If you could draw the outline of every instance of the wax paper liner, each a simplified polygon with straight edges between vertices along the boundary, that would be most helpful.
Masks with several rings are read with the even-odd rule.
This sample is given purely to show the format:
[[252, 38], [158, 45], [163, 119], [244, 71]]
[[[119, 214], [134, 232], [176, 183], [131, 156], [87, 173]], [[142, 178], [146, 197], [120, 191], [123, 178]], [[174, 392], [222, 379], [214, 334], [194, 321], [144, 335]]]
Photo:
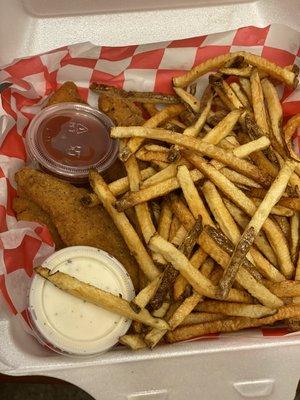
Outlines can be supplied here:
[[[264, 28], [248, 27], [223, 33], [158, 43], [120, 47], [96, 46], [90, 43], [83, 43], [64, 47], [39, 55], [16, 60], [12, 63], [0, 69], [0, 82], [5, 81], [13, 82], [13, 86], [2, 93], [0, 100], [0, 183], [0, 290], [13, 315], [21, 320], [26, 328], [26, 295], [33, 267], [39, 264], [55, 250], [47, 228], [35, 223], [17, 222], [12, 209], [12, 200], [16, 193], [16, 187], [13, 173], [25, 164], [27, 159], [24, 144], [24, 139], [28, 125], [33, 116], [40, 110], [47, 97], [65, 81], [72, 80], [78, 85], [81, 96], [92, 105], [96, 105], [97, 96], [89, 91], [89, 84], [94, 81], [110, 84], [128, 90], [160, 91], [167, 93], [172, 92], [171, 78], [182, 74], [187, 70], [207, 59], [225, 53], [244, 50], [263, 56], [281, 66], [296, 64], [300, 65], [300, 33], [282, 25], [272, 25]], [[280, 88], [280, 95], [282, 99], [284, 114], [286, 118], [300, 112], [300, 89]], [[253, 329], [250, 336], [280, 336], [288, 333], [284, 327]], [[207, 82], [207, 75], [198, 80], [197, 93], [201, 93]], [[295, 146], [299, 151], [300, 135], [295, 139]], [[225, 335], [209, 335], [213, 338], [227, 337]], [[248, 331], [236, 335], [250, 335]]]

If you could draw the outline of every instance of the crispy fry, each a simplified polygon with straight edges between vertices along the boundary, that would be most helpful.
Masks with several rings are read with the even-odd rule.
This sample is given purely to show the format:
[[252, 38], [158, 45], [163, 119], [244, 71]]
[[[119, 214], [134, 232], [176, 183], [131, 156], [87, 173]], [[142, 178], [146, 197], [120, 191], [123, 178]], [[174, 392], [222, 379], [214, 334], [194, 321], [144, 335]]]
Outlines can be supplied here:
[[146, 286], [141, 290], [140, 291], [131, 302], [131, 304], [133, 303], [140, 308], [145, 308], [146, 306], [155, 294], [161, 282], [162, 278], [162, 273], [155, 278]]
[[223, 89], [228, 98], [236, 109], [241, 109], [244, 107], [242, 103], [238, 97], [235, 92], [232, 88], [226, 81], [222, 79], [222, 83]]
[[300, 307], [296, 305], [288, 305], [280, 308], [276, 314], [267, 317], [255, 319], [243, 317], [231, 318], [219, 321], [209, 322], [201, 324], [177, 328], [176, 330], [168, 333], [167, 338], [170, 343], [186, 340], [196, 337], [212, 333], [227, 332], [233, 332], [245, 329], [257, 327], [265, 325], [270, 325], [278, 321], [295, 317], [300, 317]]
[[142, 161], [153, 162], [158, 161], [168, 163], [168, 153], [167, 153], [163, 151], [150, 151], [144, 148], [140, 149], [136, 152], [136, 158]]
[[[245, 77], [240, 77], [239, 80], [239, 82], [250, 103], [251, 105], [252, 103], [252, 98], [251, 87], [250, 80]], [[250, 75], [249, 76], [250, 78]]]
[[209, 214], [206, 209], [204, 204], [191, 178], [190, 173], [186, 166], [179, 166], [178, 169], [177, 178], [179, 182], [183, 192], [185, 199], [194, 218], [197, 219], [199, 215], [202, 217], [203, 223], [204, 225], [208, 224], [210, 225], [214, 225], [212, 220]]
[[275, 314], [276, 310], [265, 307], [266, 306], [234, 303], [222, 302], [211, 300], [202, 302], [197, 305], [197, 311], [212, 313], [220, 313], [224, 315], [233, 316], [238, 316], [252, 318], [260, 318], [271, 315]]
[[242, 113], [238, 110], [234, 110], [229, 113], [208, 133], [204, 136], [203, 141], [207, 143], [216, 144], [217, 144], [223, 139], [231, 132], [238, 120], [241, 114]]
[[203, 127], [206, 122], [208, 116], [211, 109], [212, 102], [212, 98], [211, 96], [208, 100], [206, 105], [200, 114], [198, 119], [197, 120], [194, 125], [188, 127], [184, 130], [183, 134], [188, 136], [197, 137], [198, 135], [201, 131]]
[[194, 112], [198, 113], [200, 110], [200, 101], [194, 96], [190, 93], [189, 93], [185, 90], [181, 88], [177, 88], [175, 87], [173, 88], [175, 92], [181, 100], [189, 106]]
[[180, 226], [173, 237], [171, 241], [171, 243], [175, 245], [177, 247], [181, 245], [187, 233], [187, 232], [183, 225], [180, 225]]
[[295, 163], [290, 161], [286, 161], [285, 165], [280, 171], [277, 177], [270, 188], [265, 197], [258, 207], [243, 234], [232, 255], [229, 263], [226, 268], [224, 275], [219, 284], [221, 291], [221, 297], [226, 299], [229, 290], [232, 286], [236, 275], [241, 265], [259, 232], [269, 215], [273, 207], [281, 196], [285, 189], [289, 181], [291, 175], [295, 168]]
[[[147, 203], [142, 203], [135, 206], [136, 216], [144, 238], [145, 242], [147, 243], [156, 231], [154, 224], [153, 224], [149, 208]], [[125, 163], [125, 167], [127, 172], [131, 192], [135, 192], [139, 190], [140, 183], [141, 181], [141, 177], [137, 161], [133, 154]]]
[[266, 111], [264, 103], [264, 98], [261, 84], [258, 72], [256, 68], [254, 68], [251, 74], [250, 78], [252, 98], [252, 102], [255, 119], [257, 124], [262, 131], [265, 135], [270, 136], [268, 123]]
[[242, 77], [250, 77], [251, 71], [252, 71], [252, 67], [251, 66], [247, 66], [245, 67], [240, 68], [228, 67], [223, 67], [219, 69], [219, 71], [221, 74], [228, 75], [232, 75]]
[[300, 246], [300, 213], [298, 212], [292, 216], [290, 225], [291, 233], [291, 253], [292, 259], [295, 265], [299, 256]]
[[281, 298], [299, 297], [300, 295], [300, 281], [285, 280], [285, 281], [280, 282], [276, 282], [264, 281], [264, 285], [273, 293], [277, 296]]
[[238, 55], [242, 56], [246, 62], [261, 70], [265, 72], [272, 77], [284, 83], [289, 86], [296, 87], [298, 83], [296, 73], [286, 68], [282, 68], [268, 60], [259, 56], [243, 51], [238, 53]]
[[283, 116], [282, 109], [276, 88], [275, 89], [274, 85], [266, 78], [261, 81], [261, 84], [265, 100], [267, 105], [270, 118], [271, 126], [274, 134], [278, 142], [282, 145], [283, 143], [281, 134], [282, 132], [282, 120]]
[[218, 106], [217, 107], [222, 109], [224, 108], [230, 111], [232, 111], [236, 109], [235, 107], [224, 91], [224, 89], [222, 83], [218, 78], [218, 80], [214, 80], [214, 76], [212, 74], [209, 78], [209, 80], [211, 84], [214, 91], [218, 97], [215, 97], [214, 104]]
[[246, 95], [242, 90], [240, 86], [237, 82], [232, 82], [230, 85], [231, 88], [239, 100], [243, 107], [247, 108], [247, 109], [251, 110], [251, 106]]
[[186, 87], [201, 76], [211, 71], [216, 68], [220, 67], [230, 60], [231, 60], [235, 57], [235, 53], [221, 55], [211, 59], [207, 60], [193, 68], [184, 75], [177, 77], [173, 78], [173, 84], [175, 87], [179, 87], [183, 88]]
[[141, 309], [138, 313], [134, 312], [128, 301], [96, 287], [81, 281], [67, 274], [58, 271], [52, 274], [50, 269], [40, 267], [35, 267], [35, 272], [52, 283], [60, 289], [74, 296], [103, 308], [107, 310], [118, 314], [133, 320], [139, 321], [149, 326], [164, 329], [168, 329], [168, 325], [164, 320], [153, 318], [149, 312], [145, 309]]
[[[277, 266], [277, 261], [276, 256], [273, 250], [262, 232], [260, 232], [258, 236], [257, 236], [255, 240], [255, 244], [258, 248], [267, 258], [273, 265]], [[248, 224], [250, 219], [246, 216], [246, 214], [232, 203], [226, 199], [224, 199], [224, 202], [226, 206], [236, 223], [244, 230]]]
[[97, 172], [91, 170], [89, 176], [91, 185], [95, 192], [99, 197], [104, 207], [110, 215], [125, 241], [128, 247], [136, 259], [138, 263], [148, 279], [152, 280], [159, 275], [159, 271], [153, 262], [153, 261], [147, 252], [140, 239], [130, 223], [124, 213], [119, 213], [114, 207], [116, 199], [112, 194], [102, 178]]
[[143, 339], [142, 335], [138, 334], [126, 334], [119, 338], [119, 342], [124, 345], [129, 347], [130, 349], [134, 350], [138, 350], [146, 348], [147, 346]]
[[[294, 212], [290, 209], [286, 207], [279, 205], [278, 206], [278, 201], [277, 204], [274, 206], [273, 207], [270, 213], [275, 215], [280, 216], [290, 217], [294, 215]], [[251, 197], [252, 202], [253, 201], [256, 206], [259, 206], [261, 203], [261, 199], [255, 198], [256, 197]]]
[[[249, 215], [253, 216], [256, 210], [255, 204], [240, 190], [223, 175], [213, 167], [208, 164], [203, 158], [194, 155], [190, 153], [187, 155], [185, 151], [185, 157], [191, 162], [203, 173], [230, 199]], [[282, 273], [287, 277], [292, 276], [294, 269], [291, 259], [288, 246], [286, 239], [277, 225], [271, 219], [267, 219], [264, 224], [263, 228], [267, 235], [271, 245], [278, 259]]]
[[191, 230], [195, 222], [195, 219], [192, 214], [182, 200], [176, 195], [172, 193], [171, 195], [170, 193], [170, 205], [173, 212], [185, 228], [187, 230]]
[[[159, 252], [183, 275], [199, 294], [202, 294], [208, 297], [216, 298], [216, 287], [206, 278], [198, 271], [194, 268], [185, 256], [170, 243], [166, 241], [158, 235], [155, 235], [150, 239], [149, 246], [151, 250]], [[232, 298], [232, 301], [241, 302], [247, 302], [251, 301], [247, 294], [236, 290], [232, 289], [229, 294], [228, 299]]]
[[[284, 139], [290, 153], [290, 156], [297, 160], [298, 161], [300, 161], [300, 158], [298, 154], [294, 151], [291, 140], [296, 131], [296, 130], [300, 125], [300, 113], [298, 113], [288, 120], [288, 121], [284, 127]], [[298, 164], [297, 169], [297, 174], [300, 175], [300, 167]], [[299, 184], [298, 187], [299, 189]]]
[[256, 180], [263, 185], [270, 185], [270, 178], [250, 163], [242, 159], [239, 159], [229, 152], [227, 152], [222, 149], [195, 138], [184, 136], [180, 134], [162, 129], [156, 129], [141, 127], [117, 127], [112, 129], [111, 136], [115, 138], [132, 137], [146, 137], [157, 140], [165, 141], [172, 144], [176, 144], [200, 153], [207, 156], [215, 159], [229, 166], [238, 172], [240, 172], [249, 177]]
[[[285, 197], [285, 195], [283, 195], [276, 205], [278, 205], [291, 209], [295, 211], [300, 211], [300, 199], [295, 197]], [[252, 197], [256, 197], [262, 199], [263, 199], [266, 193], [266, 189], [258, 189], [253, 188], [249, 189], [249, 196]]]
[[[261, 303], [267, 307], [274, 308], [278, 308], [283, 304], [281, 300], [272, 294], [268, 289], [258, 282], [252, 276], [244, 267], [240, 267], [237, 273], [236, 277], [236, 281], [242, 286], [251, 294], [258, 299]], [[213, 228], [206, 226], [200, 236], [200, 241], [201, 245], [206, 252], [224, 269], [227, 267], [230, 257], [223, 249], [221, 249], [210, 235], [210, 233], [213, 229]]]
[[171, 242], [176, 234], [181, 225], [180, 222], [176, 216], [177, 215], [173, 215], [172, 217], [172, 221], [170, 226], [169, 235], [169, 239], [167, 239]]
[[[172, 105], [167, 107], [156, 114], [144, 123], [144, 127], [154, 128], [164, 123], [170, 119], [180, 114], [184, 109], [184, 105], [180, 104], [175, 104], [177, 105]], [[128, 142], [124, 149], [120, 153], [120, 157], [122, 161], [126, 161], [130, 156], [132, 154], [136, 152], [141, 146], [145, 139], [141, 137], [140, 138], [136, 137], [136, 138], [132, 137]]]
[[237, 185], [242, 186], [251, 187], [255, 187], [257, 188], [262, 187], [252, 179], [249, 178], [235, 171], [228, 168], [221, 168], [221, 170], [220, 170], [224, 176], [228, 178], [229, 180]]

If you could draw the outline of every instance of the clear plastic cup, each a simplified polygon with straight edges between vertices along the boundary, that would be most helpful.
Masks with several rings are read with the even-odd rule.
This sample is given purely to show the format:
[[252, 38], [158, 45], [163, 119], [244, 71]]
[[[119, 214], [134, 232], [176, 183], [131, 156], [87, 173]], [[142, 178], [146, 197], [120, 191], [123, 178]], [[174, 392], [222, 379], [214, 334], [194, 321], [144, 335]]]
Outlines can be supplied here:
[[[77, 298], [57, 288], [51, 283], [38, 275], [34, 275], [29, 291], [29, 304], [27, 312], [31, 326], [36, 337], [41, 344], [58, 353], [70, 356], [85, 357], [100, 354], [108, 350], [118, 343], [119, 337], [125, 334], [130, 327], [131, 321], [123, 317]], [[68, 274], [80, 280], [107, 291], [130, 301], [134, 296], [134, 290], [131, 279], [123, 266], [113, 257], [104, 251], [88, 246], [76, 246], [63, 249], [50, 256], [42, 265], [53, 272], [60, 271]]]
[[30, 159], [42, 169], [47, 171], [56, 176], [74, 183], [78, 183], [85, 182], [88, 178], [88, 173], [91, 168], [95, 169], [99, 172], [103, 172], [111, 166], [117, 158], [118, 148], [118, 142], [110, 137], [110, 130], [114, 125], [108, 116], [86, 104], [72, 103], [60, 103], [45, 108], [33, 118], [28, 128], [26, 136], [26, 148]]

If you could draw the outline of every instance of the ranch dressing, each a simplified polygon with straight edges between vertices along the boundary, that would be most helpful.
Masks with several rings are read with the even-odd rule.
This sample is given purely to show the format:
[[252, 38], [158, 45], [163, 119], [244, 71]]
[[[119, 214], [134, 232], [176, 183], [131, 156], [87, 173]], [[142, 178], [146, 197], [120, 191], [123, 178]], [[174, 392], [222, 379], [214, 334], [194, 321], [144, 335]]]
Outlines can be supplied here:
[[[51, 283], [36, 274], [32, 282], [29, 295], [29, 306], [28, 311], [32, 326], [40, 341], [55, 351], [72, 355], [90, 355], [100, 353], [110, 348], [117, 343], [120, 336], [125, 334], [132, 322], [123, 317], [77, 298], [57, 288]], [[44, 262], [43, 266], [49, 269], [53, 272], [60, 271], [70, 275], [82, 281], [129, 300], [134, 297], [134, 290], [129, 275], [121, 264], [114, 258], [104, 251], [86, 246], [76, 246], [64, 249], [55, 253]]]

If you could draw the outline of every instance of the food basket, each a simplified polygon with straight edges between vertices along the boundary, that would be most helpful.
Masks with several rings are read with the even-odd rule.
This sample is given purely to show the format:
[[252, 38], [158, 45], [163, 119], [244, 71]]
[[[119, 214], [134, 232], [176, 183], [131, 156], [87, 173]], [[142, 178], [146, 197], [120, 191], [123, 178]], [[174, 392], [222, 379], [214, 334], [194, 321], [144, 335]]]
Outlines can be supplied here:
[[[125, 48], [132, 63], [132, 56], [146, 51], [152, 54], [145, 65], [141, 56], [135, 57], [135, 68], [139, 70], [141, 81], [136, 83], [134, 72], [129, 72], [122, 81], [112, 79], [110, 83], [122, 86], [125, 80], [125, 89], [138, 89], [141, 83], [144, 90], [155, 90], [154, 86], [158, 53], [164, 53], [165, 66], [158, 71], [165, 76], [163, 91], [170, 90], [167, 82], [175, 68], [174, 49], [182, 48], [182, 58], [187, 58], [200, 46], [217, 46], [220, 52], [225, 47], [239, 49], [246, 45], [248, 50], [256, 52], [258, 46], [278, 49], [275, 61], [280, 63], [286, 51], [295, 55], [291, 63], [299, 63], [299, 4], [297, 0], [224, 1], [182, 0], [145, 2], [133, 0], [123, 3], [116, 0], [108, 2], [87, 0], [42, 2], [37, 0], [2, 0], [0, 4], [0, 66], [0, 82], [8, 78], [8, 69], [20, 79], [29, 75], [33, 84], [40, 78], [36, 75], [45, 73], [44, 64], [51, 78], [56, 79], [56, 72], [64, 58], [69, 66], [57, 80], [76, 80], [83, 96], [88, 97], [88, 82], [99, 59], [99, 46], [125, 46], [113, 49], [116, 58]], [[12, 375], [40, 375], [56, 377], [75, 384], [91, 394], [94, 398], [104, 400], [145, 399], [214, 399], [231, 400], [248, 398], [280, 400], [293, 400], [299, 378], [300, 334], [286, 335], [287, 331], [283, 328], [244, 331], [233, 334], [214, 335], [203, 339], [168, 346], [164, 344], [153, 350], [135, 352], [119, 347], [99, 357], [81, 360], [59, 356], [44, 349], [27, 331], [21, 299], [14, 315], [7, 309], [4, 299], [10, 298], [4, 294], [0, 299], [0, 373]], [[5, 235], [5, 228], [1, 226], [0, 268], [0, 285], [3, 294], [7, 253], [14, 259], [20, 257], [21, 262], [36, 262], [51, 251], [51, 245], [47, 244], [47, 235], [35, 225], [37, 240], [43, 240], [43, 244], [34, 255], [27, 253], [26, 244], [13, 255], [14, 246]], [[0, 154], [0, 204], [15, 192], [13, 186], [7, 186], [6, 175], [21, 167], [23, 162], [19, 153], [17, 135], [9, 147], [14, 149], [14, 153]], [[29, 119], [39, 105], [38, 101], [30, 102], [53, 88], [35, 86], [36, 92], [27, 93]], [[121, 55], [117, 64], [102, 63], [102, 72], [109, 73], [113, 64], [114, 76], [128, 67]], [[287, 115], [293, 113], [293, 108], [300, 99], [298, 92], [286, 100], [285, 111]], [[4, 118], [0, 121], [1, 145], [12, 123], [11, 118]], [[11, 111], [18, 113], [17, 102], [22, 98], [22, 90], [29, 90], [21, 86]], [[28, 56], [19, 70], [10, 60]], [[14, 221], [14, 216], [7, 214], [4, 221], [9, 227]], [[18, 287], [20, 280], [14, 281], [12, 276], [9, 288]], [[258, 27], [236, 31], [239, 27], [250, 26]], [[16, 135], [25, 127], [21, 125], [17, 126]], [[46, 53], [40, 57], [30, 58], [30, 55]], [[26, 224], [20, 242], [29, 228]], [[190, 68], [183, 61], [182, 70]], [[96, 100], [89, 96], [88, 100], [91, 104]], [[13, 156], [14, 168], [9, 167]], [[181, 45], [179, 39], [194, 38], [185, 40]], [[0, 104], [3, 113], [8, 111]], [[0, 205], [0, 218], [3, 210]]]

